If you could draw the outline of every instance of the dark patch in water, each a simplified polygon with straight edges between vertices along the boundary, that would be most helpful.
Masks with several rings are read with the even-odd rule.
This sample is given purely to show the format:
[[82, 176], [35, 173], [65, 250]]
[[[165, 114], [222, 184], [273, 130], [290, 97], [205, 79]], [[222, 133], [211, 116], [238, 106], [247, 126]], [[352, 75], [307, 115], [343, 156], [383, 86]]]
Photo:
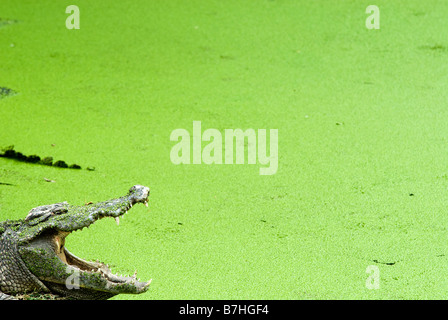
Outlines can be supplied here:
[[18, 23], [20, 21], [13, 19], [8, 19], [0, 18], [0, 27], [8, 26], [9, 25]]
[[375, 259], [374, 261], [373, 259], [373, 262], [381, 264], [390, 265], [394, 265], [397, 263], [395, 262], [382, 262]]
[[440, 44], [436, 44], [434, 45], [427, 45], [419, 46], [418, 48], [422, 50], [428, 50], [440, 52], [446, 52], [448, 49], [446, 46]]
[[15, 151], [13, 145], [7, 147], [3, 149], [3, 153], [0, 153], [0, 157], [12, 159], [19, 161], [28, 163], [44, 165], [56, 167], [74, 169], [81, 169], [81, 166], [77, 165], [78, 164], [73, 164], [69, 166], [65, 161], [59, 160], [53, 163], [53, 157], [46, 157], [42, 159], [37, 155], [33, 155], [27, 156], [20, 152]]
[[5, 87], [0, 87], [0, 99], [17, 94], [17, 92], [9, 88]]

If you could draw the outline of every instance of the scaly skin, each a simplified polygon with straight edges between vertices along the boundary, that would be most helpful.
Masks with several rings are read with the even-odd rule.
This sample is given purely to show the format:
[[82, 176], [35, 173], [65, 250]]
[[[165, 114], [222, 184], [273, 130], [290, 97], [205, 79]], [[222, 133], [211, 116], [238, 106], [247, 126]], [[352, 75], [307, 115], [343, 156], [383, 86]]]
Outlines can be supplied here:
[[107, 299], [115, 295], [124, 293], [137, 294], [147, 292], [150, 282], [139, 282], [135, 276], [125, 277], [112, 274], [107, 265], [99, 262], [89, 262], [73, 255], [64, 246], [66, 237], [72, 232], [89, 226], [98, 220], [105, 217], [112, 217], [119, 223], [119, 217], [123, 215], [137, 203], [148, 204], [149, 188], [137, 185], [130, 189], [127, 195], [119, 198], [99, 203], [81, 206], [73, 206], [65, 202], [33, 208], [24, 220], [0, 222], [0, 300], [14, 299], [28, 292], [35, 292], [45, 295], [53, 295], [73, 299]]

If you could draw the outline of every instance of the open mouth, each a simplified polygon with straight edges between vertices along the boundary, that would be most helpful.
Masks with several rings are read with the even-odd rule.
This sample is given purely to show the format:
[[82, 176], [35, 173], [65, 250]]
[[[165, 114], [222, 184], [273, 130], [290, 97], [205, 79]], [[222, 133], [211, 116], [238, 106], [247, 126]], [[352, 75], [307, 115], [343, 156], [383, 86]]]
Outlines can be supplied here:
[[[125, 214], [137, 203], [141, 203], [148, 206], [149, 188], [138, 186], [135, 190], [131, 189], [128, 196], [117, 199], [82, 207], [82, 212], [83, 222], [69, 228], [52, 228], [32, 242], [38, 247], [43, 248], [45, 243], [50, 243], [50, 255], [55, 255], [59, 258], [55, 268], [62, 271], [58, 274], [66, 276], [59, 276], [53, 277], [43, 273], [40, 278], [49, 290], [68, 296], [75, 296], [76, 298], [93, 297], [107, 297], [122, 293], [138, 294], [146, 291], [152, 281], [142, 282], [137, 277], [137, 271], [132, 275], [120, 275], [112, 273], [108, 265], [98, 261], [87, 261], [73, 254], [66, 248], [65, 243], [66, 238], [71, 232], [81, 230], [99, 220], [108, 217], [113, 218], [119, 225], [119, 218]], [[67, 280], [71, 275], [77, 276], [76, 282], [78, 290], [67, 290]]]
[[71, 233], [65, 232], [59, 232], [53, 237], [55, 252], [60, 260], [69, 267], [73, 268], [80, 273], [85, 273], [96, 274], [98, 275], [108, 282], [116, 284], [128, 284], [136, 287], [137, 291], [145, 291], [149, 286], [152, 280], [152, 279], [147, 282], [140, 282], [140, 280], [137, 276], [137, 272], [136, 270], [132, 276], [126, 276], [114, 274], [112, 273], [107, 264], [97, 261], [87, 261], [71, 253], [65, 246], [65, 238]]

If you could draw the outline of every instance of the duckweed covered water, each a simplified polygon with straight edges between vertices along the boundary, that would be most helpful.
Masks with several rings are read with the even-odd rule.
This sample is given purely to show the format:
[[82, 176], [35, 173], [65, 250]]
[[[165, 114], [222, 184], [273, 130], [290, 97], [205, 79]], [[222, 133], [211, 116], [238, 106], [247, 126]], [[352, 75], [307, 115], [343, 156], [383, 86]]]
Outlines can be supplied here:
[[[74, 204], [102, 201], [125, 194], [132, 185], [141, 184], [151, 187], [149, 208], [137, 205], [117, 224], [108, 218], [68, 237], [66, 247], [80, 257], [110, 263], [113, 272], [132, 274], [137, 268], [140, 279], [154, 279], [148, 292], [139, 296], [121, 295], [115, 299], [443, 299], [448, 291], [445, 275], [447, 265], [448, 136], [448, 3], [437, 1], [377, 1], [381, 16], [381, 29], [371, 31], [365, 27], [367, 1], [295, 1], [291, 0], [223, 1], [139, 1], [75, 1], [80, 10], [80, 30], [66, 28], [66, 4], [56, 1], [3, 0], [0, 5], [0, 87], [13, 89], [14, 95], [3, 94], [0, 100], [0, 147], [14, 146], [24, 154], [47, 156], [94, 170], [69, 170], [0, 158], [0, 220], [23, 218], [32, 207], [64, 201]], [[180, 128], [192, 132], [193, 121], [201, 121], [203, 129], [278, 129], [278, 171], [272, 175], [259, 175], [259, 165], [174, 165], [170, 159], [172, 131]], [[366, 286], [371, 265], [378, 267], [380, 285], [377, 291]]]

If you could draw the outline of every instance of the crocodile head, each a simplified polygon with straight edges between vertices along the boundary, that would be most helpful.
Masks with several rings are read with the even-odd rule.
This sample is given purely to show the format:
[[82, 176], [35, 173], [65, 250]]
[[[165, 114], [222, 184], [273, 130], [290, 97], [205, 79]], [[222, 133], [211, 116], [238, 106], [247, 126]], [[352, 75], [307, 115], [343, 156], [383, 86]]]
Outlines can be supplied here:
[[112, 273], [105, 263], [87, 261], [71, 254], [65, 246], [65, 239], [71, 232], [83, 229], [103, 218], [110, 217], [119, 222], [119, 217], [123, 215], [137, 203], [148, 205], [149, 188], [137, 185], [130, 189], [127, 195], [123, 197], [103, 202], [81, 206], [72, 206], [65, 202], [38, 207], [31, 210], [25, 219], [24, 223], [17, 233], [19, 238], [17, 244], [20, 255], [26, 266], [42, 283], [49, 292], [75, 299], [107, 299], [115, 295], [125, 293], [134, 294], [143, 293], [148, 289], [150, 282], [140, 282], [135, 276], [120, 276]]

